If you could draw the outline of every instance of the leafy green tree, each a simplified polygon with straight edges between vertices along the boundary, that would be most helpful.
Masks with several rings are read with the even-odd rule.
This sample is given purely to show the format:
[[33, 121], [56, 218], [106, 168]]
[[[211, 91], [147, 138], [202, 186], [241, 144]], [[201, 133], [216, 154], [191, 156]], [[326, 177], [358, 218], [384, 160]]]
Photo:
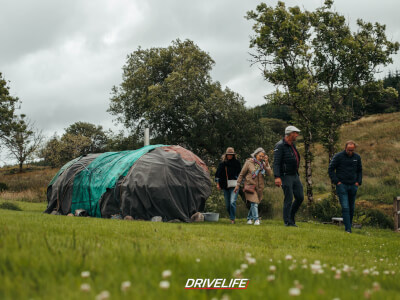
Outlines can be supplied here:
[[11, 128], [15, 115], [15, 111], [16, 107], [19, 102], [18, 97], [14, 97], [10, 95], [10, 88], [7, 84], [7, 81], [3, 77], [0, 71], [0, 137], [7, 136], [9, 135]]
[[[247, 19], [254, 21], [255, 36], [251, 38], [250, 47], [254, 48], [253, 61], [262, 65], [264, 78], [272, 83], [277, 87], [277, 91], [268, 98], [272, 103], [290, 106], [296, 115], [295, 122], [302, 130], [305, 149], [305, 157], [307, 192], [309, 202], [313, 201], [312, 188], [312, 145], [317, 137], [327, 150], [330, 160], [335, 152], [339, 134], [339, 129], [342, 124], [350, 119], [352, 112], [349, 106], [345, 105], [351, 98], [362, 94], [362, 90], [365, 85], [373, 80], [379, 66], [384, 66], [392, 62], [391, 55], [397, 52], [399, 44], [388, 41], [385, 35], [385, 26], [377, 23], [373, 24], [358, 20], [358, 31], [352, 33], [344, 17], [332, 10], [333, 1], [327, 0], [322, 7], [313, 12], [303, 11], [298, 7], [291, 7], [287, 8], [283, 2], [279, 2], [275, 8], [269, 6], [264, 3], [260, 4], [255, 11], [247, 12]], [[381, 90], [379, 94], [391, 92]]]
[[104, 152], [106, 149], [108, 141], [107, 135], [103, 130], [102, 126], [97, 126], [93, 124], [86, 122], [76, 122], [65, 129], [66, 134], [76, 135], [81, 135], [90, 139], [91, 143], [89, 147], [85, 151], [89, 153], [97, 153]]
[[25, 121], [25, 115], [20, 115], [19, 117], [15, 117], [8, 131], [8, 134], [2, 137], [4, 144], [8, 151], [10, 157], [18, 161], [19, 169], [20, 174], [23, 170], [23, 164], [29, 159], [33, 158], [35, 152], [39, 147], [43, 140], [43, 136], [41, 132], [34, 128], [33, 124], [29, 121]]
[[229, 145], [241, 149], [246, 157], [253, 146], [248, 140], [251, 130], [257, 126], [257, 119], [245, 108], [243, 97], [227, 88], [223, 90], [218, 82], [212, 82], [210, 72], [215, 61], [190, 40], [181, 41], [176, 39], [168, 48], [153, 48], [145, 50], [140, 48], [129, 55], [123, 69], [123, 80], [119, 87], [113, 87], [109, 112], [117, 116], [119, 120], [136, 135], [141, 135], [145, 127], [150, 127], [152, 143], [178, 144], [190, 149], [209, 162], [214, 162]]

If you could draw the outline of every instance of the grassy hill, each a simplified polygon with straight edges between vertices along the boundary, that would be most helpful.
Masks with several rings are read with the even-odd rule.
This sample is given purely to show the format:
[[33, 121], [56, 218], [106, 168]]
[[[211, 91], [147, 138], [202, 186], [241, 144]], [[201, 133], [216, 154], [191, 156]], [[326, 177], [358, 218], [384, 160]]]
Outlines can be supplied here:
[[[301, 299], [400, 299], [399, 272], [400, 235], [391, 231], [366, 227], [361, 230], [356, 229], [353, 234], [346, 234], [340, 226], [299, 222], [300, 228], [289, 228], [277, 221], [265, 221], [258, 227], [245, 224], [245, 220], [241, 220], [235, 225], [230, 225], [227, 220], [214, 223], [176, 224], [45, 215], [41, 213], [45, 207], [44, 203], [15, 202], [23, 211], [0, 210], [0, 299], [93, 299], [103, 291], [108, 291], [111, 299], [291, 299], [290, 289], [297, 288]], [[185, 284], [189, 278], [220, 278], [229, 280], [236, 277], [250, 279], [247, 290], [185, 290]], [[132, 284], [125, 291], [121, 290], [121, 283], [128, 281]], [[170, 287], [166, 289], [160, 287], [160, 281], [168, 281]], [[164, 278], [161, 273], [166, 270], [171, 270], [172, 276]]]

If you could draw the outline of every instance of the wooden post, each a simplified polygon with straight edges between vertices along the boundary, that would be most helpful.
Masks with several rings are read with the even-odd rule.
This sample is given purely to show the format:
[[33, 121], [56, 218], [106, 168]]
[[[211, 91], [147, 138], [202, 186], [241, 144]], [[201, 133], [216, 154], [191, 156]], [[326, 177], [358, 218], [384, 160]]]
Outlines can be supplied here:
[[394, 231], [399, 232], [400, 232], [399, 225], [399, 224], [400, 204], [400, 196], [397, 197], [394, 197], [393, 208], [394, 212]]

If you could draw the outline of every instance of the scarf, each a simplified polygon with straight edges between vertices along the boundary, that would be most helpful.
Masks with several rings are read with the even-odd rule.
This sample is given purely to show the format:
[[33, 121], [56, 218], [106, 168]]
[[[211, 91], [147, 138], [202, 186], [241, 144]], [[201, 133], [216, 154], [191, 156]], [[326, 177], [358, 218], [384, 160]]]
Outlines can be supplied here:
[[257, 177], [260, 171], [261, 171], [262, 176], [263, 175], [265, 174], [264, 164], [260, 162], [255, 158], [253, 158], [253, 162], [255, 163], [255, 170], [256, 171], [252, 172], [252, 177], [253, 179]]

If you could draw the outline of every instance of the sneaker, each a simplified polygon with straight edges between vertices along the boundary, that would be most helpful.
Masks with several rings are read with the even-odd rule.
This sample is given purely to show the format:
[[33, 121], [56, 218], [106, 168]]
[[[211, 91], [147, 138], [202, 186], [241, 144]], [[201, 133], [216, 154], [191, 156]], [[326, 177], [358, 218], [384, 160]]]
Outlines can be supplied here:
[[251, 219], [250, 218], [247, 222], [248, 225], [252, 225], [253, 223]]
[[260, 225], [260, 221], [258, 220], [257, 219], [254, 223], [254, 225]]
[[235, 220], [231, 220], [231, 224], [235, 224]]

